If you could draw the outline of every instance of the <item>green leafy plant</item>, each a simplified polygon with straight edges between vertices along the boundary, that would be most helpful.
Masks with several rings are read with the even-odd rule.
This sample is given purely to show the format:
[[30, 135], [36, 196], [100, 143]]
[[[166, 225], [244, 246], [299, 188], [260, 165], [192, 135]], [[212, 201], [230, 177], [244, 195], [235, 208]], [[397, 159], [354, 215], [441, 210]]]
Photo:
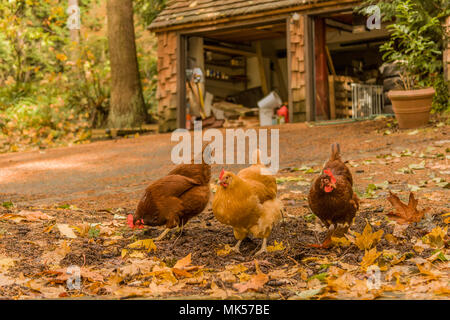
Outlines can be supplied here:
[[367, 8], [371, 5], [378, 5], [384, 22], [393, 22], [387, 27], [390, 32], [390, 39], [380, 47], [384, 61], [396, 64], [401, 72], [401, 81], [405, 90], [422, 88], [432, 86], [437, 91], [433, 104], [433, 111], [442, 111], [450, 108], [449, 99], [448, 84], [445, 80], [443, 74], [443, 51], [449, 36], [445, 33], [444, 22], [446, 17], [450, 15], [450, 2], [446, 0], [392, 0], [388, 1], [374, 0], [367, 0], [355, 10], [363, 14], [367, 14]]
[[407, 90], [425, 87], [432, 86], [438, 74], [442, 69], [442, 51], [438, 43], [434, 42], [430, 34], [441, 26], [439, 19], [437, 17], [433, 17], [426, 19], [419, 13], [419, 9], [411, 0], [407, 0], [402, 3], [399, 3], [396, 8], [396, 22], [387, 27], [391, 32], [391, 38], [381, 46], [381, 51], [384, 52], [383, 59], [388, 62], [395, 63], [400, 67], [403, 86]]

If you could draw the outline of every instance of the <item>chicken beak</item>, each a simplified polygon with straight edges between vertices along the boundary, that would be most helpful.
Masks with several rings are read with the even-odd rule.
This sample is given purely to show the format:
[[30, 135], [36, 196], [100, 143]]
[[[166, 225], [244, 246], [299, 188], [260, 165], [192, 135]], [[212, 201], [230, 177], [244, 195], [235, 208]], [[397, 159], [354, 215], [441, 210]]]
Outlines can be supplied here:
[[218, 184], [219, 182], [219, 186], [220, 185], [225, 188], [228, 186], [228, 182], [227, 184], [224, 180], [219, 180]]
[[336, 185], [337, 184], [333, 183], [328, 184], [332, 187], [334, 188], [332, 189], [336, 189]]

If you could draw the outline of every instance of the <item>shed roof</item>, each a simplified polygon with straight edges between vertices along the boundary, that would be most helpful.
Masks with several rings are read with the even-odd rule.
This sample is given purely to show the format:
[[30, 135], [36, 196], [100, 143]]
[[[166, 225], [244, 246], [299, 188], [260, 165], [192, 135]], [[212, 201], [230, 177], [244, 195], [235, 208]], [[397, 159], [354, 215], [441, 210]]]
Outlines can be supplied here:
[[330, 1], [331, 0], [196, 0], [192, 1], [180, 0], [173, 0], [168, 3], [166, 7], [150, 25], [149, 29], [153, 30], [172, 26], [188, 24], [203, 21], [211, 21], [223, 18], [258, 13], [284, 8], [294, 7], [299, 5]]

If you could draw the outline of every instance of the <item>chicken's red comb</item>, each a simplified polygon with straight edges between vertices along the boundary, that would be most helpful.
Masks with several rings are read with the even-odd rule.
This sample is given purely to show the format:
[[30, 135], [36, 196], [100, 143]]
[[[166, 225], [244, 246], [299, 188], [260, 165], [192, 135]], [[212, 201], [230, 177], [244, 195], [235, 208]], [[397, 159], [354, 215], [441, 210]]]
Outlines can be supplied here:
[[222, 169], [220, 175], [219, 174], [219, 179], [222, 179], [225, 172], [224, 169]]
[[332, 173], [331, 170], [326, 169], [322, 171], [331, 178], [331, 182], [334, 183], [336, 183], [336, 179]]
[[133, 228], [137, 228], [141, 229], [145, 227], [144, 226], [143, 223], [144, 225], [143, 219], [139, 220], [138, 223], [140, 220], [141, 224], [137, 225], [134, 225], [133, 219], [133, 215], [131, 214], [130, 213], [127, 217], [127, 223], [130, 228], [135, 229]]

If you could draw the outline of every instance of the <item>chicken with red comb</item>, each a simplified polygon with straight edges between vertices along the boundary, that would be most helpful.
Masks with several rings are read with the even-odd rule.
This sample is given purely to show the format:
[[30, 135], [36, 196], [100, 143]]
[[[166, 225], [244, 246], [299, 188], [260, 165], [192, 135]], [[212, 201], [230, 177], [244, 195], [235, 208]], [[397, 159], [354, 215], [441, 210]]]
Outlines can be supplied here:
[[339, 144], [335, 143], [331, 147], [331, 156], [324, 166], [321, 175], [314, 179], [312, 183], [308, 198], [309, 205], [312, 211], [322, 222], [328, 229], [326, 237], [323, 243], [319, 245], [310, 245], [313, 247], [325, 248], [331, 246], [331, 237], [342, 237], [348, 230], [359, 207], [359, 200], [357, 196], [353, 191], [353, 180], [351, 172], [341, 159]]
[[205, 145], [202, 150], [201, 154], [196, 155], [196, 157], [201, 157], [201, 163], [195, 163], [195, 158], [188, 164], [182, 164], [178, 165], [165, 176], [151, 183], [147, 188], [137, 206], [135, 213], [130, 217], [128, 217], [128, 225], [132, 228], [142, 228], [146, 225], [151, 226], [165, 226], [165, 230], [154, 240], [162, 240], [170, 230], [176, 227], [182, 227], [192, 218], [200, 214], [205, 209], [209, 202], [210, 194], [210, 187], [209, 183], [211, 176], [211, 165], [210, 167], [211, 148]]

